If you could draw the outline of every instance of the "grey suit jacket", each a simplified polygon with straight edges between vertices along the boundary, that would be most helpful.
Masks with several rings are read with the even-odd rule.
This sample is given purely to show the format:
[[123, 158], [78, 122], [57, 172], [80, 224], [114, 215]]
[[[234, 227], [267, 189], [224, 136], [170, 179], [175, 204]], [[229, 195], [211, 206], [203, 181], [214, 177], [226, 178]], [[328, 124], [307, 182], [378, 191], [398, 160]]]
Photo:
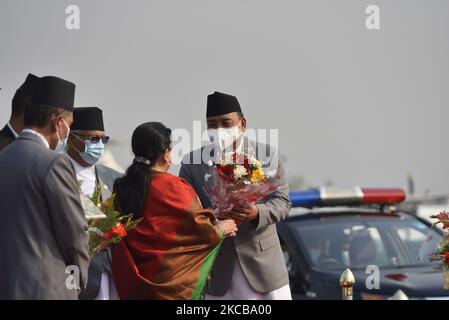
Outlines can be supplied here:
[[79, 271], [79, 284], [82, 288], [87, 282], [87, 270], [89, 261], [88, 248], [87, 226], [80, 200], [74, 169], [68, 156], [60, 154], [46, 148], [43, 141], [36, 135], [25, 132], [0, 153], [0, 250], [1, 254], [0, 265], [0, 299], [77, 299], [77, 292], [65, 284], [71, 283], [66, 266], [77, 266]]
[[[88, 282], [85, 290], [83, 290], [79, 296], [79, 300], [92, 300], [97, 297], [100, 289], [102, 272], [107, 272], [111, 273], [112, 268], [112, 264], [110, 256], [107, 250], [103, 250], [96, 255], [92, 257], [89, 265], [88, 276]], [[112, 194], [114, 183], [116, 179], [122, 176], [122, 174], [113, 169], [103, 165], [95, 165], [97, 179], [101, 189], [101, 195], [103, 200], [108, 199]]]
[[[247, 142], [256, 153], [260, 150], [267, 150], [269, 154], [276, 155], [261, 161], [265, 169], [275, 168], [281, 179], [281, 187], [270, 196], [265, 202], [256, 204], [259, 211], [259, 219], [240, 224], [236, 238], [226, 238], [223, 242], [212, 271], [210, 280], [206, 288], [206, 293], [217, 296], [223, 296], [230, 287], [235, 260], [238, 260], [249, 283], [254, 290], [261, 293], [267, 293], [288, 284], [289, 280], [287, 271], [277, 233], [276, 224], [287, 217], [291, 206], [287, 184], [284, 174], [283, 166], [276, 151], [272, 146]], [[204, 190], [204, 178], [211, 168], [203, 160], [201, 164], [187, 164], [188, 160], [201, 159], [198, 153], [203, 153], [205, 147], [194, 151], [184, 158], [179, 175], [193, 185], [205, 209], [212, 206]]]

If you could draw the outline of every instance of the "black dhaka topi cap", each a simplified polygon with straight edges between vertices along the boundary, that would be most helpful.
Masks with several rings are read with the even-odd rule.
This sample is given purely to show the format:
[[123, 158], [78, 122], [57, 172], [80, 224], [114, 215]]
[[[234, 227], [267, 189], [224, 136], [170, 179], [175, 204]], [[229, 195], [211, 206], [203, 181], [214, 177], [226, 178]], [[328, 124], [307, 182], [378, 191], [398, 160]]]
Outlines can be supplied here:
[[21, 100], [25, 102], [29, 102], [30, 101], [35, 88], [39, 80], [39, 77], [38, 77], [33, 74], [29, 73], [26, 78], [23, 84], [17, 89], [15, 94], [13, 98], [15, 100]]
[[97, 107], [78, 107], [74, 108], [73, 119], [73, 123], [70, 130], [78, 130], [82, 131], [87, 130], [93, 130], [104, 131], [103, 114], [101, 109]]
[[234, 112], [242, 112], [240, 105], [236, 97], [228, 94], [218, 92], [214, 92], [213, 94], [208, 95], [207, 102], [207, 108], [206, 117], [210, 117], [215, 116], [226, 114]]
[[40, 78], [34, 90], [31, 101], [32, 105], [43, 105], [65, 109], [69, 111], [73, 111], [74, 104], [75, 90], [75, 84], [64, 79], [52, 76], [47, 76]]

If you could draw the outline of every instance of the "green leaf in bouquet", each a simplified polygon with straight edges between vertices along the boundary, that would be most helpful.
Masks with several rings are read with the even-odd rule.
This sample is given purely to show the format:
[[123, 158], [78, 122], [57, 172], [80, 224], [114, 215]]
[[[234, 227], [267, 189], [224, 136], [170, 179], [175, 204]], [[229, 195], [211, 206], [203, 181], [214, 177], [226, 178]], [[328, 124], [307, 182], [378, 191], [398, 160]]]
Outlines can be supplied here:
[[438, 247], [440, 254], [445, 254], [443, 253], [449, 252], [449, 241], [443, 240], [439, 245]]
[[117, 236], [116, 236], [112, 238], [112, 244], [118, 244], [122, 239], [121, 237]]
[[[104, 233], [108, 233], [120, 224], [124, 226], [125, 230], [128, 231], [137, 226], [137, 224], [143, 219], [133, 220], [133, 214], [125, 215], [121, 215], [119, 211], [115, 207], [115, 195], [113, 194], [112, 196], [104, 201], [99, 201], [99, 198], [91, 197], [90, 202], [96, 209], [90, 208], [93, 210], [98, 210], [102, 213], [103, 217], [102, 219], [91, 219], [89, 222], [89, 247], [91, 256], [108, 247], [113, 244], [119, 243], [122, 239], [122, 238], [119, 234], [108, 239], [103, 238]], [[96, 200], [98, 205], [93, 205]]]
[[101, 193], [101, 187], [100, 185], [96, 185], [95, 190], [91, 197], [90, 198], [92, 202], [96, 205], [98, 205], [100, 203]]
[[[126, 227], [127, 231], [128, 231], [136, 227], [140, 222], [143, 218], [139, 218], [141, 219], [134, 220], [130, 220], [126, 225]], [[132, 219], [132, 216], [131, 217]]]

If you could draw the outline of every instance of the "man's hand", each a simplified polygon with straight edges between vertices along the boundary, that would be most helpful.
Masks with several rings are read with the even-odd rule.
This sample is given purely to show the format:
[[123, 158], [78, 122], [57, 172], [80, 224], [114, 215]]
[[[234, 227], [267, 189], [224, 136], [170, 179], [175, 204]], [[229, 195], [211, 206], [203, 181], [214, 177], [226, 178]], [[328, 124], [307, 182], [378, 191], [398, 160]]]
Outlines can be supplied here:
[[233, 208], [233, 210], [227, 215], [231, 218], [235, 220], [238, 220], [242, 222], [250, 221], [254, 220], [258, 218], [259, 213], [258, 209], [254, 203], [251, 203], [248, 207], [242, 208]]

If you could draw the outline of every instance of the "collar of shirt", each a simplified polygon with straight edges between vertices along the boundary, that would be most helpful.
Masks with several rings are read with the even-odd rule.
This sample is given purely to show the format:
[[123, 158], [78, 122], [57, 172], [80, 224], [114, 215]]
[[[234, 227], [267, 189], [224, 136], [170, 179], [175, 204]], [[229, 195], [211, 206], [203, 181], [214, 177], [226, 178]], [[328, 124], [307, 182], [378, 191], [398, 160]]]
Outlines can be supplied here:
[[49, 143], [48, 142], [44, 137], [43, 135], [31, 129], [23, 129], [22, 132], [27, 132], [35, 135], [39, 137], [45, 145], [48, 148], [46, 149], [50, 149]]
[[80, 164], [70, 157], [70, 159], [74, 165], [75, 171], [77, 174], [80, 173], [84, 173], [92, 176], [95, 177], [95, 166], [85, 167], [81, 166]]
[[7, 125], [10, 130], [13, 134], [16, 139], [18, 136], [17, 132], [16, 132], [10, 123], [8, 121]]

